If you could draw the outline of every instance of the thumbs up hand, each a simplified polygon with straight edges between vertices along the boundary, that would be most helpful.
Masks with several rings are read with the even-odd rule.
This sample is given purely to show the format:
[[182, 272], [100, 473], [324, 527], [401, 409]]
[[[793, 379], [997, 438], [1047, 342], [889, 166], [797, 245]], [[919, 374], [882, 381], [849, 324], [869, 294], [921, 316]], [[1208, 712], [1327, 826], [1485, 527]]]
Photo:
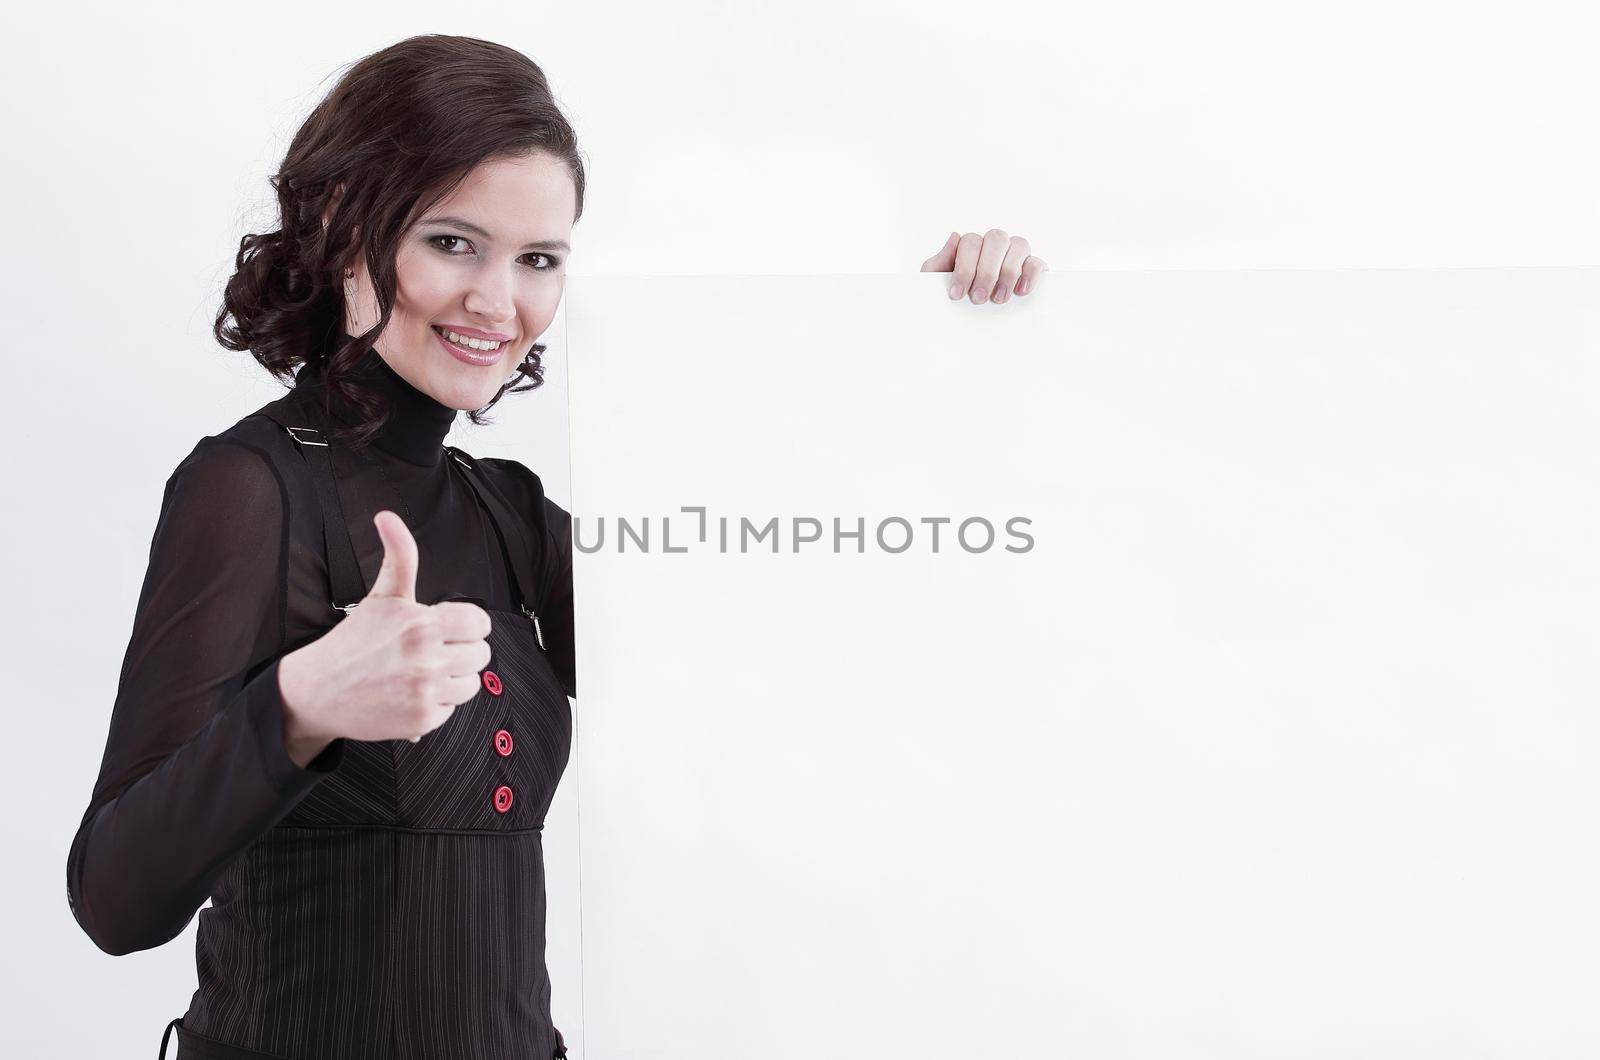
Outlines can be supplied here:
[[334, 739], [342, 737], [370, 741], [405, 738], [413, 742], [447, 722], [457, 705], [471, 700], [480, 686], [479, 672], [490, 662], [490, 615], [479, 606], [460, 600], [422, 606], [414, 599], [419, 551], [402, 518], [388, 510], [377, 513], [374, 520], [384, 547], [384, 559], [377, 578], [367, 596], [343, 620], [318, 639], [283, 657], [279, 663], [279, 685], [284, 707], [285, 744], [292, 760], [302, 767]]

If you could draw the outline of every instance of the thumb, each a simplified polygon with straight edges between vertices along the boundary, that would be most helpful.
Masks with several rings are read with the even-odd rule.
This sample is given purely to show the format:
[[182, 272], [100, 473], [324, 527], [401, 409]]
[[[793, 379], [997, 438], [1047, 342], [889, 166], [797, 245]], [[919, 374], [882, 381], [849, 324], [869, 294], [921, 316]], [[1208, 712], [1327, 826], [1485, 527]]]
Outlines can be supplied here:
[[417, 546], [404, 521], [392, 511], [379, 511], [374, 518], [384, 549], [384, 557], [377, 579], [367, 596], [389, 596], [414, 601], [418, 558]]

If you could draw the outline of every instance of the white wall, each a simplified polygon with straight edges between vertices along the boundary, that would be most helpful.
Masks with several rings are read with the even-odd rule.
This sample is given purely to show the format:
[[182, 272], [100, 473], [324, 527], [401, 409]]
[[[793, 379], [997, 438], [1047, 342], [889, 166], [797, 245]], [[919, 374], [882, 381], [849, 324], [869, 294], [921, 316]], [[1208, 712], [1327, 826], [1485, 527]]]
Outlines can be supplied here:
[[[70, 1027], [83, 1053], [147, 1040], [185, 1004], [193, 982], [192, 931], [154, 952], [108, 959], [75, 929], [62, 890], [65, 853], [95, 775], [163, 481], [198, 437], [224, 428], [277, 392], [248, 358], [217, 349], [208, 329], [240, 235], [265, 228], [269, 176], [297, 122], [349, 61], [415, 32], [462, 32], [516, 45], [544, 66], [577, 127], [591, 168], [588, 212], [577, 230], [571, 275], [913, 272], [952, 229], [1025, 234], [1055, 269], [1039, 296], [1072, 269], [1458, 267], [1595, 264], [1597, 155], [1588, 120], [1598, 81], [1575, 3], [1346, 5], [1326, 10], [1264, 3], [962, 6], [933, 0], [792, 5], [391, 3], [349, 6], [290, 2], [273, 5], [31, 5], [6, 13], [0, 47], [0, 123], [10, 164], [0, 170], [9, 239], [0, 302], [10, 340], [8, 518], [0, 529], [12, 606], [4, 640], [13, 722], [0, 775], [11, 869], [0, 883], [9, 918], [6, 1047], [61, 1050], [57, 1034]], [[514, 452], [564, 498], [563, 365], [553, 362], [548, 389], [503, 404], [496, 427], [453, 439], [473, 452]], [[566, 786], [550, 821], [552, 961], [558, 1018], [577, 1017], [576, 806]], [[692, 349], [693, 333], [654, 335], [653, 355]]]

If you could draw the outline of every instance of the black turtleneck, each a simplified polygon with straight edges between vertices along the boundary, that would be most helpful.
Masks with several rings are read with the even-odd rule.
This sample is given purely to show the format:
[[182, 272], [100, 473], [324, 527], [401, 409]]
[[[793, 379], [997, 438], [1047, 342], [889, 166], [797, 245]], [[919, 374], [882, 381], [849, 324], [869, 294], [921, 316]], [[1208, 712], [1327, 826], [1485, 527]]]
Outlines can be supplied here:
[[[457, 417], [457, 410], [442, 404], [407, 381], [375, 350], [368, 350], [354, 368], [351, 377], [389, 402], [390, 416], [372, 444], [408, 463], [429, 467], [437, 465], [444, 455], [443, 445]], [[323, 395], [324, 365], [306, 365], [297, 377], [296, 388]], [[342, 422], [355, 423], [359, 418], [358, 411], [333, 394], [332, 410]]]
[[[304, 769], [289, 760], [283, 739], [283, 705], [277, 682], [278, 659], [324, 634], [341, 615], [332, 605], [319, 506], [304, 458], [288, 433], [263, 415], [250, 414], [216, 436], [203, 437], [168, 479], [121, 672], [99, 776], [68, 857], [68, 895], [73, 912], [88, 935], [110, 953], [156, 947], [182, 931], [225, 870], [339, 762], [344, 741], [336, 740]], [[372, 447], [350, 459], [339, 482], [345, 517], [368, 587], [382, 564], [383, 547], [371, 518], [381, 508], [399, 513], [418, 544], [417, 601], [463, 598], [497, 610], [513, 610], [507, 571], [494, 533], [461, 471], [442, 448], [457, 413], [411, 386], [373, 351], [361, 364], [364, 380], [391, 403], [391, 416]], [[534, 543], [537, 585], [525, 588], [542, 621], [548, 655], [569, 694], [574, 694], [569, 513], [546, 499], [538, 476], [513, 459], [476, 458], [486, 480], [525, 521], [527, 541]], [[316, 372], [303, 368], [288, 399], [312, 423], [326, 393]], [[353, 413], [335, 399], [334, 415]]]

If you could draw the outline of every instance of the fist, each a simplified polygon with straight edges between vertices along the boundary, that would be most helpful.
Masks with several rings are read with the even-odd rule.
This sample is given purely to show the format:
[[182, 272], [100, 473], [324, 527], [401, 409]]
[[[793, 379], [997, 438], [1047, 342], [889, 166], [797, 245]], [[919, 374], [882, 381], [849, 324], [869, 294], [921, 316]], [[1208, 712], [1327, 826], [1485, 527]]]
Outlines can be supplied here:
[[285, 703], [285, 743], [323, 747], [339, 736], [368, 741], [404, 738], [415, 742], [450, 719], [456, 706], [475, 697], [480, 686], [480, 673], [490, 660], [490, 615], [477, 605], [458, 600], [423, 606], [415, 600], [418, 548], [403, 520], [392, 511], [381, 511], [374, 520], [384, 547], [384, 561], [372, 589], [348, 615], [322, 637], [280, 660], [279, 677]]

